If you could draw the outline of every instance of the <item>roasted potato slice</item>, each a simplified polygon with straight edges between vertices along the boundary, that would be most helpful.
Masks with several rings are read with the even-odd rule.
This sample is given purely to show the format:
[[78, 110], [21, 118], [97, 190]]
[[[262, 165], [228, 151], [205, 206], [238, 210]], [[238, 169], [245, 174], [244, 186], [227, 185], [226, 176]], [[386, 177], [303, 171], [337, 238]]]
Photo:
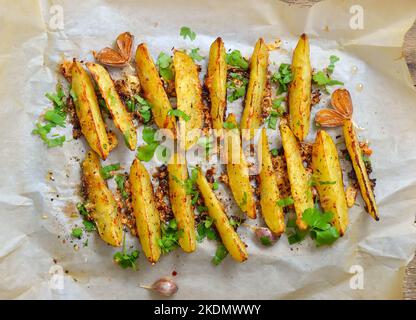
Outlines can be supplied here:
[[109, 141], [104, 122], [100, 110], [92, 81], [89, 76], [80, 63], [75, 61], [72, 66], [71, 70], [72, 76], [71, 91], [71, 95], [74, 101], [76, 113], [79, 120], [82, 132], [91, 148], [103, 159], [106, 159], [110, 150]]
[[[249, 177], [249, 167], [243, 152], [240, 136], [238, 129], [234, 128], [235, 129], [226, 129], [226, 137], [225, 135], [227, 154], [227, 173], [229, 181], [229, 185], [235, 200], [242, 211], [246, 213], [248, 217], [253, 219], [256, 218], [256, 209], [253, 192]], [[237, 123], [234, 114], [230, 114], [227, 119], [227, 122], [237, 126]]]
[[310, 125], [311, 95], [311, 89], [312, 71], [310, 63], [310, 54], [309, 41], [306, 34], [302, 34], [294, 51], [292, 62], [292, 69], [293, 79], [289, 86], [288, 100], [289, 108], [289, 125], [294, 135], [302, 142], [308, 134]]
[[210, 94], [211, 108], [211, 113], [213, 128], [219, 130], [223, 128], [223, 124], [226, 106], [227, 82], [227, 71], [226, 54], [224, 44], [221, 38], [219, 36], [212, 44], [210, 48], [208, 67], [206, 80], [205, 82]]
[[313, 207], [314, 205], [311, 189], [309, 182], [310, 178], [304, 167], [299, 147], [299, 143], [289, 127], [283, 122], [281, 122], [280, 129], [287, 167], [288, 175], [290, 183], [292, 198], [293, 196], [295, 210], [297, 217], [296, 223], [299, 229], [306, 230], [308, 226], [302, 219], [303, 212], [307, 209]]
[[283, 233], [285, 230], [285, 224], [283, 210], [277, 203], [280, 198], [280, 192], [278, 186], [277, 177], [274, 171], [268, 143], [268, 140], [265, 127], [262, 129], [261, 144], [261, 153], [257, 154], [262, 158], [258, 160], [261, 164], [259, 177], [260, 179], [260, 203], [263, 216], [266, 224], [272, 232], [278, 235]]
[[138, 159], [135, 159], [131, 165], [129, 180], [131, 189], [133, 213], [136, 220], [136, 225], [143, 252], [149, 261], [154, 264], [159, 260], [161, 254], [161, 250], [157, 241], [161, 238], [160, 223], [160, 216], [155, 204], [153, 187], [148, 173], [146, 169]]
[[185, 187], [185, 182], [188, 178], [188, 171], [185, 159], [181, 159], [179, 154], [177, 153], [173, 155], [172, 161], [168, 165], [168, 169], [169, 177], [168, 175], [169, 187], [169, 196], [173, 212], [177, 222], [179, 230], [182, 230], [182, 235], [179, 240], [179, 243], [182, 249], [186, 252], [193, 252], [196, 248], [196, 237], [195, 226], [194, 211], [191, 202], [192, 201], [191, 196], [187, 194]]
[[115, 88], [113, 81], [105, 68], [99, 64], [88, 62], [86, 65], [97, 85], [116, 126], [122, 133], [126, 144], [129, 149], [135, 150], [137, 142], [137, 135], [131, 114], [126, 109]]
[[239, 262], [245, 261], [248, 257], [246, 246], [242, 241], [235, 230], [230, 224], [228, 218], [223, 209], [222, 205], [216, 197], [210, 185], [200, 169], [198, 169], [197, 184], [205, 203], [205, 205], [208, 209], [208, 215], [212, 218], [219, 233], [222, 241], [227, 250], [234, 259]]
[[[262, 102], [266, 91], [267, 81], [269, 52], [266, 44], [261, 37], [256, 43], [250, 62], [250, 75], [249, 82], [245, 99], [245, 105], [240, 124], [243, 139], [247, 140], [254, 137], [255, 133], [255, 129], [259, 128], [262, 122]], [[249, 130], [243, 130], [245, 129], [251, 129]]]
[[317, 134], [315, 142], [313, 146], [312, 159], [313, 176], [316, 181], [316, 187], [318, 192], [321, 205], [325, 212], [331, 212], [334, 214], [333, 223], [340, 235], [344, 234], [347, 228], [348, 222], [348, 209], [346, 201], [346, 196], [344, 190], [342, 172], [338, 156], [336, 147], [331, 137], [324, 131], [320, 130]]
[[202, 90], [197, 67], [190, 56], [181, 51], [175, 51], [173, 59], [175, 71], [175, 87], [177, 98], [177, 108], [187, 115], [190, 119], [186, 120], [182, 117], [179, 118], [179, 125], [181, 138], [181, 142], [184, 143], [185, 150], [187, 150], [195, 144], [199, 138], [201, 133], [195, 129], [201, 129], [203, 125], [203, 113]]
[[151, 57], [146, 44], [142, 43], [137, 47], [136, 54], [136, 64], [137, 74], [144, 93], [144, 97], [152, 106], [152, 113], [154, 120], [158, 127], [171, 130], [174, 136], [176, 133], [176, 122], [174, 117], [167, 114], [172, 108], [172, 107], [164, 88], [162, 81]]
[[363, 161], [361, 148], [360, 148], [358, 139], [356, 134], [351, 120], [345, 120], [343, 127], [343, 130], [346, 146], [352, 162], [353, 167], [357, 177], [358, 182], [363, 199], [365, 203], [367, 212], [377, 221], [379, 220], [378, 212], [378, 208], [375, 199], [364, 161]]
[[87, 205], [90, 210], [91, 215], [96, 224], [99, 235], [104, 241], [113, 246], [121, 246], [123, 234], [121, 221], [119, 214], [117, 203], [111, 191], [109, 190], [105, 181], [102, 177], [100, 172], [101, 168], [99, 157], [94, 151], [89, 151], [86, 157], [82, 163], [82, 174], [83, 186], [87, 195]]

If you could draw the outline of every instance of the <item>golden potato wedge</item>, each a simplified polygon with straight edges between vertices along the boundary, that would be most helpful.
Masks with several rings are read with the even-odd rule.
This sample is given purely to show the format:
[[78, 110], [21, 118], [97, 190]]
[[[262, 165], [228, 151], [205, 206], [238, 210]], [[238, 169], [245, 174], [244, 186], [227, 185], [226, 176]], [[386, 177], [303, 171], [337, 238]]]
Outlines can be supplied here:
[[194, 213], [191, 196], [187, 194], [185, 187], [185, 182], [188, 178], [188, 171], [185, 159], [180, 159], [180, 155], [176, 153], [173, 156], [172, 160], [168, 165], [169, 196], [173, 213], [176, 219], [178, 225], [178, 229], [182, 231], [182, 235], [179, 240], [179, 244], [185, 252], [193, 252], [196, 248], [196, 241], [195, 222]]
[[89, 76], [80, 63], [75, 61], [71, 69], [72, 76], [71, 91], [71, 95], [74, 101], [77, 116], [79, 120], [82, 132], [91, 148], [103, 159], [106, 159], [109, 153], [110, 147], [105, 125], [99, 107], [93, 84]]
[[198, 141], [200, 134], [197, 129], [201, 129], [203, 125], [203, 113], [202, 90], [197, 67], [191, 58], [184, 52], [175, 50], [173, 59], [175, 71], [175, 87], [177, 98], [177, 108], [190, 117], [187, 121], [181, 117], [179, 119], [179, 127], [181, 131], [181, 140], [184, 145], [186, 151]]
[[219, 130], [223, 128], [223, 123], [225, 115], [226, 104], [227, 84], [227, 71], [226, 54], [224, 44], [221, 38], [219, 36], [212, 44], [210, 48], [208, 67], [206, 80], [205, 82], [210, 94], [211, 106], [211, 113], [213, 128]]
[[165, 91], [162, 81], [151, 57], [146, 44], [144, 43], [138, 45], [136, 52], [136, 64], [137, 74], [144, 93], [144, 97], [152, 106], [152, 113], [154, 120], [158, 127], [171, 130], [174, 136], [176, 133], [176, 122], [174, 116], [167, 115], [172, 108], [171, 104]]
[[113, 246], [121, 246], [123, 234], [121, 219], [119, 215], [118, 207], [116, 201], [112, 192], [108, 189], [106, 181], [102, 177], [100, 172], [101, 168], [99, 157], [94, 151], [89, 151], [82, 163], [82, 180], [87, 196], [87, 205], [90, 209], [90, 213], [95, 222], [99, 235], [104, 241]]
[[108, 72], [103, 66], [95, 63], [88, 62], [86, 65], [97, 85], [109, 111], [116, 126], [123, 134], [127, 147], [132, 150], [135, 150], [137, 142], [137, 135], [131, 114], [126, 109], [115, 88], [113, 81]]
[[[256, 207], [252, 188], [249, 177], [249, 167], [243, 152], [240, 136], [238, 129], [234, 128], [235, 129], [226, 129], [226, 137], [227, 163], [226, 167], [229, 181], [229, 185], [235, 200], [242, 211], [246, 213], [248, 217], [252, 219], [256, 218]], [[227, 122], [237, 126], [237, 123], [234, 114], [230, 114], [227, 119]]]
[[[245, 105], [240, 124], [242, 131], [242, 136], [244, 140], [247, 140], [254, 137], [255, 133], [255, 129], [259, 128], [262, 122], [262, 103], [266, 89], [267, 82], [268, 66], [269, 52], [266, 44], [261, 37], [256, 43], [250, 62], [250, 75], [249, 82], [245, 99]], [[249, 130], [243, 130], [245, 129], [251, 129]]]
[[367, 212], [377, 221], [379, 220], [378, 209], [367, 172], [365, 164], [362, 157], [362, 153], [357, 136], [353, 127], [352, 120], [345, 120], [343, 127], [343, 130], [346, 146], [352, 162], [355, 173], [357, 177], [358, 182], [363, 199], [365, 203]]
[[261, 144], [261, 153], [258, 153], [261, 165], [259, 177], [260, 179], [260, 203], [263, 216], [266, 224], [272, 232], [278, 235], [282, 234], [285, 230], [285, 224], [283, 210], [277, 203], [280, 198], [280, 193], [276, 174], [274, 171], [268, 143], [268, 140], [265, 127], [262, 129]]
[[321, 205], [325, 212], [331, 212], [334, 214], [333, 223], [335, 227], [342, 236], [345, 232], [348, 225], [348, 210], [344, 188], [341, 166], [339, 161], [336, 147], [331, 137], [324, 131], [320, 130], [317, 134], [312, 153], [312, 164], [313, 174]]
[[153, 264], [159, 260], [161, 254], [161, 250], [157, 241], [161, 238], [160, 223], [160, 216], [155, 204], [153, 187], [148, 173], [146, 169], [138, 159], [135, 159], [132, 164], [129, 177], [132, 199], [132, 205], [133, 211], [136, 221], [136, 225], [143, 252], [149, 261]]
[[288, 100], [289, 108], [289, 125], [294, 135], [302, 142], [308, 134], [310, 125], [311, 95], [311, 89], [312, 71], [310, 63], [310, 54], [309, 41], [306, 34], [302, 34], [294, 51], [292, 62], [292, 69], [293, 79], [289, 86]]
[[224, 245], [230, 254], [236, 261], [241, 262], [247, 260], [248, 256], [246, 246], [232, 226], [230, 224], [228, 218], [223, 209], [222, 205], [216, 197], [210, 185], [200, 169], [198, 169], [197, 184], [204, 200], [205, 205], [208, 209], [208, 215], [212, 218]]
[[307, 209], [313, 207], [314, 205], [311, 189], [309, 182], [310, 178], [304, 167], [299, 147], [299, 143], [289, 127], [283, 122], [281, 122], [280, 129], [286, 162], [287, 164], [287, 170], [291, 188], [291, 192], [293, 199], [297, 218], [296, 223], [299, 229], [306, 230], [308, 226], [302, 219], [303, 212]]

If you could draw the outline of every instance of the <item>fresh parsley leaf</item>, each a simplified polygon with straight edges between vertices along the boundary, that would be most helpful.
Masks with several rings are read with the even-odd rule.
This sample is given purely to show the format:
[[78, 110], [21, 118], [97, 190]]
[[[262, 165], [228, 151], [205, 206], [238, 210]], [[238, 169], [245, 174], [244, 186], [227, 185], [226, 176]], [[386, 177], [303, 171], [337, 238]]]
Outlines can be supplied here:
[[292, 197], [288, 197], [286, 198], [280, 199], [277, 201], [277, 205], [279, 205], [281, 207], [285, 207], [293, 204], [294, 202], [293, 198]]
[[76, 204], [76, 207], [81, 216], [85, 217], [89, 216], [89, 214], [84, 204], [80, 202]]
[[334, 55], [331, 55], [330, 58], [330, 63], [327, 68], [328, 73], [331, 74], [333, 73], [335, 67], [335, 63], [339, 61], [340, 59], [340, 58]]
[[159, 145], [157, 142], [153, 142], [153, 143], [145, 145], [138, 147], [137, 158], [142, 161], [148, 162], [153, 158], [155, 151]]
[[188, 37], [191, 41], [195, 40], [196, 36], [196, 33], [189, 28], [190, 27], [184, 26], [180, 28], [180, 36], [182, 36], [185, 40]]
[[288, 86], [293, 79], [293, 76], [290, 64], [282, 63], [279, 67], [278, 71], [274, 73], [271, 77], [271, 81], [275, 83], [279, 84], [278, 90], [277, 93], [279, 95], [284, 92], [288, 92]]
[[138, 259], [139, 255], [139, 251], [137, 250], [133, 250], [132, 252], [128, 253], [126, 252], [125, 243], [125, 233], [124, 233], [122, 249], [122, 251], [114, 253], [113, 259], [122, 269], [131, 268], [135, 271], [137, 270], [136, 261]]
[[271, 246], [272, 244], [272, 243], [268, 237], [267, 236], [264, 236], [260, 237], [260, 239], [261, 243], [265, 246]]
[[241, 87], [236, 87], [232, 90], [230, 95], [227, 96], [227, 101], [231, 103], [240, 98], [245, 96], [246, 90], [246, 86], [239, 86]]
[[96, 226], [94, 222], [88, 220], [84, 220], [83, 223], [84, 227], [87, 232], [92, 232], [96, 230]]
[[172, 80], [174, 76], [173, 67], [172, 69], [173, 63], [172, 57], [163, 52], [161, 52], [158, 57], [156, 63], [156, 64], [159, 68], [159, 72], [163, 79], [168, 80]]
[[114, 171], [120, 170], [121, 167], [119, 162], [114, 164], [108, 165], [101, 168], [100, 173], [103, 179], [106, 180], [112, 178], [114, 174]]
[[199, 214], [200, 213], [207, 212], [208, 210], [209, 209], [205, 206], [197, 206], [197, 210]]
[[47, 110], [44, 116], [45, 121], [52, 123], [55, 125], [62, 127], [65, 127], [66, 114], [64, 114], [54, 109], [49, 109], [51, 110]]
[[214, 256], [212, 260], [212, 263], [217, 266], [218, 265], [221, 263], [228, 254], [228, 252], [224, 245], [221, 242], [217, 248], [217, 249]]
[[274, 155], [274, 157], [278, 156], [279, 151], [278, 150], [277, 148], [273, 148], [275, 149], [271, 149], [270, 151], [273, 157]]
[[72, 229], [71, 236], [78, 239], [81, 239], [83, 232], [82, 228], [78, 227]]
[[223, 128], [228, 129], [233, 129], [237, 127], [236, 124], [229, 122], [223, 122]]
[[313, 75], [313, 81], [319, 86], [329, 86], [340, 85], [344, 85], [344, 83], [340, 81], [331, 79], [330, 77], [326, 75], [323, 71], [319, 71]]
[[128, 194], [126, 190], [125, 191], [125, 186], [126, 176], [122, 174], [117, 174], [115, 177], [115, 181], [117, 185], [118, 190], [120, 191], [121, 195], [124, 200], [128, 198]]
[[218, 181], [214, 181], [212, 185], [212, 189], [215, 191], [216, 190], [218, 190], [219, 186], [219, 185]]
[[235, 219], [231, 217], [229, 220], [230, 225], [234, 228], [236, 228], [240, 226], [241, 224], [241, 219], [240, 221]]
[[143, 129], [142, 136], [143, 140], [148, 144], [150, 144], [158, 141], [155, 140], [155, 138], [156, 130], [150, 127], [146, 127]]
[[168, 111], [168, 115], [177, 117], [178, 118], [182, 118], [185, 122], [190, 120], [191, 118], [191, 117], [181, 110], [177, 109], [171, 109]]
[[210, 240], [217, 240], [218, 238], [217, 234], [213, 226], [214, 221], [211, 217], [207, 216], [204, 220], [199, 223], [197, 227], [197, 233], [198, 233], [197, 237], [197, 241], [200, 242], [206, 237]]
[[198, 51], [201, 49], [197, 48], [193, 48], [193, 50], [192, 48], [188, 55], [192, 58], [194, 62], [200, 61], [204, 59], [205, 58], [198, 53]]
[[163, 223], [161, 226], [162, 235], [160, 239], [158, 239], [158, 244], [161, 249], [162, 253], [168, 253], [175, 249], [179, 246], [179, 239], [182, 235], [182, 230], [178, 230], [178, 226], [175, 218], [166, 223]]
[[61, 83], [58, 83], [56, 86], [56, 93], [46, 93], [45, 95], [49, 100], [53, 102], [55, 109], [63, 110], [65, 107], [65, 102], [66, 98]]
[[333, 218], [333, 213], [329, 212], [321, 213], [319, 209], [315, 207], [316, 208], [310, 208], [305, 210], [302, 216], [302, 220], [310, 227], [310, 236], [314, 239], [317, 246], [325, 245], [329, 245], [333, 243], [340, 237], [339, 233], [334, 226], [330, 225]]
[[246, 70], [248, 69], [249, 65], [248, 61], [242, 57], [241, 52], [238, 50], [233, 50], [231, 53], [227, 53], [226, 56], [226, 61], [228, 65], [240, 68]]
[[138, 95], [134, 95], [131, 99], [126, 102], [126, 105], [129, 112], [133, 112], [138, 111], [142, 117], [144, 123], [148, 123], [150, 121], [151, 117], [151, 111], [152, 105], [145, 99]]

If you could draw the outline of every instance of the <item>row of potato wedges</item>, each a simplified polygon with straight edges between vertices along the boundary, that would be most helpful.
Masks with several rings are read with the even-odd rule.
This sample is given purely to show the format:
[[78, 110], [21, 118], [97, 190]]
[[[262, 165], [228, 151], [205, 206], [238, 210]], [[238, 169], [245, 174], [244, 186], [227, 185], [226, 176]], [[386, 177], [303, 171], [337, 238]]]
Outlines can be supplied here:
[[[79, 62], [74, 62], [71, 69], [72, 80], [71, 93], [83, 133], [92, 149], [83, 164], [84, 179], [87, 185], [88, 199], [93, 209], [93, 216], [101, 236], [108, 243], [116, 246], [121, 244], [121, 223], [117, 217], [117, 208], [114, 198], [99, 173], [100, 163], [98, 155], [104, 160], [115, 145], [113, 136], [107, 133], [91, 80]], [[307, 228], [302, 219], [303, 211], [314, 206], [310, 184], [310, 178], [302, 162], [299, 145], [309, 131], [311, 101], [311, 68], [309, 58], [309, 46], [307, 37], [302, 35], [294, 52], [292, 67], [294, 78], [289, 87], [288, 103], [289, 107], [289, 123], [281, 122], [280, 129], [298, 227], [303, 230]], [[145, 44], [140, 44], [136, 52], [137, 73], [143, 89], [143, 96], [151, 103], [154, 121], [161, 128], [171, 129], [174, 134], [178, 134], [178, 129], [187, 131], [202, 127], [203, 120], [201, 86], [196, 65], [185, 52], [174, 51], [175, 85], [177, 100], [177, 108], [191, 117], [189, 121], [178, 119], [179, 127], [174, 117], [168, 114], [172, 107], [164, 88], [162, 81]], [[345, 233], [348, 222], [348, 214], [341, 169], [336, 148], [330, 136], [324, 131], [319, 131], [313, 149], [312, 165], [315, 178], [321, 181], [332, 181], [336, 183], [316, 185], [323, 210], [334, 213], [333, 223], [341, 235]], [[159, 259], [160, 251], [157, 241], [160, 237], [160, 226], [159, 215], [154, 204], [152, 183], [144, 166], [136, 159], [131, 166], [130, 179], [134, 212], [139, 236], [145, 255], [153, 263]], [[240, 124], [240, 129], [256, 129], [262, 126], [261, 105], [267, 81], [268, 49], [261, 38], [257, 43], [250, 61], [250, 77], [245, 101], [245, 105]], [[285, 231], [284, 215], [281, 207], [276, 204], [281, 199], [272, 163], [266, 132], [263, 128], [261, 138], [260, 203], [264, 220], [272, 232], [279, 234]], [[186, 164], [174, 164], [168, 165], [171, 204], [179, 227], [184, 232], [179, 244], [187, 252], [194, 252], [196, 245], [195, 236], [194, 215], [190, 197], [174, 176], [184, 181], [189, 177]], [[87, 67], [95, 81], [116, 125], [123, 134], [127, 146], [134, 151], [137, 141], [136, 128], [114, 86], [112, 79], [104, 67], [94, 63], [86, 63]], [[223, 41], [219, 38], [211, 45], [206, 83], [210, 94], [213, 129], [222, 129], [226, 105], [226, 87], [227, 67]], [[238, 261], [247, 259], [246, 247], [230, 224], [221, 204], [215, 196], [203, 173], [199, 170], [197, 183], [206, 205], [224, 244], [232, 257]], [[248, 164], [240, 147], [238, 164], [230, 163], [226, 166], [231, 190], [236, 202], [249, 218], [256, 218], [255, 200], [249, 178]], [[377, 209], [367, 173], [363, 164], [357, 137], [351, 124], [352, 113], [344, 119], [344, 133], [347, 146], [364, 200], [371, 215], [377, 219]], [[248, 139], [235, 129], [229, 129], [241, 147], [241, 139]], [[194, 136], [184, 142], [185, 149], [189, 149], [196, 141]], [[236, 123], [235, 117], [231, 114], [226, 121]], [[249, 131], [250, 138], [254, 131]]]

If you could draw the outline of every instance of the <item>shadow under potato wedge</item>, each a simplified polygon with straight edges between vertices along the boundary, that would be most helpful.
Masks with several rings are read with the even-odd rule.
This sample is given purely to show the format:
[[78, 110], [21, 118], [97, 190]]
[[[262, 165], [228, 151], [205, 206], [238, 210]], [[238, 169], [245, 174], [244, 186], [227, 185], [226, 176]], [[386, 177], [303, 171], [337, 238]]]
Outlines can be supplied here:
[[171, 130], [174, 136], [176, 133], [176, 124], [175, 117], [167, 114], [172, 108], [171, 104], [165, 90], [161, 79], [160, 78], [159, 73], [151, 57], [146, 44], [143, 43], [138, 45], [136, 52], [136, 68], [139, 81], [144, 93], [144, 98], [150, 103], [152, 107], [151, 109], [154, 121], [159, 128]]
[[160, 216], [155, 204], [153, 187], [148, 173], [146, 169], [138, 159], [135, 159], [132, 164], [130, 170], [129, 181], [131, 190], [133, 214], [134, 214], [136, 221], [136, 226], [143, 252], [149, 261], [153, 264], [159, 260], [161, 252], [158, 242], [161, 238], [160, 223]]
[[[250, 74], [246, 97], [245, 98], [245, 104], [240, 123], [241, 128], [243, 133], [242, 138], [245, 140], [252, 139], [255, 134], [255, 129], [258, 129], [262, 123], [262, 104], [267, 85], [269, 51], [266, 44], [261, 37], [256, 43], [250, 62]], [[251, 129], [249, 130], [243, 130], [245, 129]]]
[[260, 190], [260, 202], [262, 214], [266, 224], [272, 232], [278, 235], [282, 234], [285, 230], [285, 225], [283, 209], [277, 204], [280, 199], [280, 192], [278, 186], [277, 177], [274, 171], [268, 143], [268, 140], [265, 127], [263, 128], [261, 138], [261, 150], [258, 154], [261, 165], [259, 176], [260, 184], [259, 186]]
[[197, 142], [200, 137], [200, 129], [202, 129], [203, 123], [203, 108], [201, 82], [200, 84], [198, 69], [191, 57], [184, 52], [176, 50], [173, 59], [175, 71], [175, 87], [177, 98], [177, 109], [189, 116], [189, 120], [186, 120], [182, 117], [179, 118], [179, 124], [180, 138], [185, 150], [189, 149]]
[[210, 48], [207, 75], [205, 82], [209, 92], [211, 104], [211, 115], [213, 128], [219, 130], [223, 128], [224, 116], [225, 118], [227, 87], [227, 70], [226, 53], [223, 41], [219, 36], [212, 44]]
[[294, 135], [302, 142], [308, 134], [310, 126], [311, 96], [311, 91], [312, 71], [310, 61], [310, 50], [308, 38], [306, 34], [302, 34], [293, 53], [292, 64], [292, 69], [293, 79], [289, 86], [288, 98], [289, 112], [289, 125]]
[[119, 215], [118, 206], [113, 194], [108, 188], [106, 182], [102, 177], [100, 172], [101, 168], [99, 157], [94, 151], [89, 151], [86, 157], [82, 163], [82, 176], [83, 184], [87, 197], [87, 206], [92, 217], [95, 222], [99, 235], [104, 241], [113, 246], [119, 246], [121, 245], [123, 233], [121, 220]]
[[332, 212], [334, 216], [333, 219], [333, 223], [335, 227], [341, 235], [345, 234], [348, 224], [348, 210], [344, 188], [342, 172], [338, 156], [336, 147], [331, 137], [324, 131], [320, 130], [317, 134], [312, 153], [312, 162], [313, 176], [316, 183], [316, 188], [318, 192], [321, 205], [325, 212]]
[[246, 246], [232, 226], [230, 225], [229, 220], [221, 204], [214, 194], [210, 185], [200, 169], [198, 167], [198, 173], [196, 182], [204, 200], [205, 205], [208, 209], [208, 214], [213, 220], [217, 230], [225, 247], [235, 261], [242, 262], [248, 259], [248, 255]]
[[86, 65], [97, 85], [116, 126], [122, 133], [127, 147], [131, 150], [135, 150], [137, 142], [137, 134], [131, 114], [127, 111], [125, 106], [120, 98], [108, 71], [101, 65], [89, 62]]
[[183, 231], [178, 243], [185, 252], [193, 252], [196, 248], [196, 237], [195, 226], [194, 209], [193, 209], [191, 196], [186, 193], [185, 183], [188, 178], [188, 171], [186, 161], [185, 159], [180, 159], [180, 154], [176, 153], [172, 156], [172, 161], [167, 165], [168, 171], [169, 193], [170, 201], [173, 213], [176, 219], [178, 225], [178, 229]]
[[106, 159], [110, 151], [109, 139], [106, 131], [106, 127], [104, 123], [92, 82], [89, 76], [80, 63], [74, 60], [71, 69], [72, 80], [71, 85], [71, 95], [73, 99], [77, 116], [78, 117], [82, 133], [85, 137], [89, 145], [102, 159]]
[[281, 122], [280, 126], [280, 130], [285, 157], [287, 166], [287, 170], [290, 183], [292, 197], [294, 202], [295, 211], [297, 216], [296, 223], [300, 230], [305, 230], [309, 227], [302, 219], [303, 212], [307, 209], [314, 207], [313, 199], [310, 185], [309, 184], [310, 178], [303, 164], [298, 141], [289, 127], [285, 123]]
[[225, 129], [225, 144], [227, 155], [227, 162], [226, 166], [230, 189], [237, 204], [243, 212], [245, 212], [249, 218], [254, 219], [256, 218], [256, 207], [252, 187], [250, 183], [249, 170], [248, 164], [244, 155], [239, 131], [237, 127], [237, 123], [234, 114], [230, 114], [227, 119], [228, 123], [233, 124], [235, 128], [231, 129]]

